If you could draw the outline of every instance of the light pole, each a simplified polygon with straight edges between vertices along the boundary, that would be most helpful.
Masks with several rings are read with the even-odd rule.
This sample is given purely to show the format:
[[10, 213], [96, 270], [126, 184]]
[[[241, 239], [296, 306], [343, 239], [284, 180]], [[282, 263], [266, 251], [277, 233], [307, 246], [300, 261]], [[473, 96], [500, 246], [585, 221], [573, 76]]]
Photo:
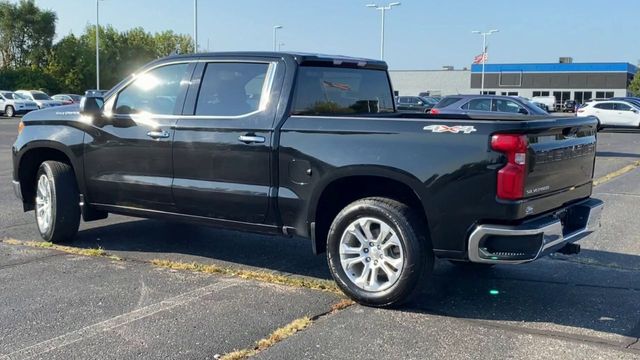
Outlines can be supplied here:
[[100, 90], [100, 62], [99, 58], [100, 54], [99, 49], [100, 48], [99, 41], [99, 33], [100, 29], [99, 20], [99, 2], [104, 0], [96, 0], [96, 50], [95, 48], [96, 54], [96, 90]]
[[381, 27], [381, 37], [380, 52], [380, 56], [381, 60], [384, 60], [384, 53], [385, 31], [385, 15], [386, 11], [391, 10], [395, 6], [401, 5], [401, 2], [394, 2], [387, 5], [368, 4], [365, 6], [373, 9], [381, 11], [382, 22]]
[[278, 45], [278, 52], [281, 52], [282, 51], [282, 47], [286, 45], [284, 42], [279, 42]]
[[486, 52], [487, 46], [487, 42], [486, 38], [491, 35], [495, 33], [499, 32], [499, 30], [495, 29], [486, 32], [476, 31], [472, 31], [473, 34], [477, 34], [482, 36], [483, 40], [482, 51], [482, 64], [481, 87], [481, 93], [483, 96], [484, 92], [485, 70], [485, 64], [487, 59]]
[[277, 30], [281, 29], [284, 27], [280, 25], [277, 25], [273, 27], [273, 50], [274, 52], [277, 51], [278, 44], [277, 43]]
[[197, 0], [194, 0], [194, 53], [198, 53], [198, 7]]

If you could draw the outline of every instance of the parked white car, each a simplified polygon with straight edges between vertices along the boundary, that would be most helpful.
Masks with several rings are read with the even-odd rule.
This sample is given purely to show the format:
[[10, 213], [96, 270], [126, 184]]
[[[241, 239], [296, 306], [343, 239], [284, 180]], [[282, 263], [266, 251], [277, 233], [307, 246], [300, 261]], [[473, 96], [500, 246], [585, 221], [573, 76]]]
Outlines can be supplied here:
[[7, 117], [12, 117], [18, 114], [23, 114], [38, 109], [37, 104], [33, 101], [22, 98], [15, 93], [11, 91], [0, 90], [0, 113]]
[[543, 104], [546, 108], [545, 110], [548, 112], [552, 112], [556, 110], [556, 100], [555, 96], [536, 96], [531, 99], [532, 102], [540, 104]]
[[24, 96], [36, 103], [39, 109], [63, 105], [64, 102], [55, 100], [45, 93], [41, 91], [35, 90], [17, 90], [16, 93], [20, 95]]
[[599, 128], [612, 127], [625, 127], [640, 128], [640, 108], [633, 104], [625, 101], [617, 101], [610, 100], [606, 101], [595, 101], [587, 103], [586, 105], [578, 110], [578, 116], [595, 116], [599, 121]]

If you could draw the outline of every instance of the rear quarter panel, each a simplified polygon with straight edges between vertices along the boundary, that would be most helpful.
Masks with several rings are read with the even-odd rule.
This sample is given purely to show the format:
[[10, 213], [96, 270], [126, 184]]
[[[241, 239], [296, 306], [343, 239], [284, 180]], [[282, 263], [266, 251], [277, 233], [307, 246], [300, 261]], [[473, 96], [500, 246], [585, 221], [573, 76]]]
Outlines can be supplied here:
[[[358, 175], [371, 175], [391, 178], [410, 186], [420, 198], [429, 223], [429, 228], [434, 248], [464, 251], [466, 244], [466, 233], [481, 213], [491, 213], [496, 206], [495, 195], [495, 166], [502, 164], [501, 155], [489, 150], [489, 135], [496, 130], [495, 124], [466, 121], [384, 118], [361, 118], [293, 116], [287, 120], [281, 131], [279, 154], [279, 205], [284, 225], [305, 229], [315, 217], [317, 202], [323, 190], [333, 181], [342, 177]], [[475, 131], [468, 133], [436, 133], [424, 128], [437, 124], [473, 126]], [[303, 181], [291, 172], [296, 162], [310, 165], [313, 174]]]

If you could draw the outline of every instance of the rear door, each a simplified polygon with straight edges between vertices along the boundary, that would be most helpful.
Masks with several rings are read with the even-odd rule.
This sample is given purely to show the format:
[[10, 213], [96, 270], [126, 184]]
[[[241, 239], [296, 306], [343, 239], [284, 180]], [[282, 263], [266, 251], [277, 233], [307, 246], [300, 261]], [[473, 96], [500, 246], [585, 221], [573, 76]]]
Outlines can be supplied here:
[[606, 125], [617, 125], [618, 121], [616, 118], [615, 112], [613, 108], [613, 103], [598, 103], [594, 105], [594, 115], [599, 119], [601, 124]]
[[273, 145], [273, 127], [279, 96], [278, 89], [284, 73], [284, 63], [273, 60], [248, 60], [211, 61], [199, 64], [188, 95], [184, 114], [177, 123], [173, 148], [174, 170], [173, 193], [179, 212], [192, 215], [248, 223], [265, 223], [273, 184], [271, 176]]

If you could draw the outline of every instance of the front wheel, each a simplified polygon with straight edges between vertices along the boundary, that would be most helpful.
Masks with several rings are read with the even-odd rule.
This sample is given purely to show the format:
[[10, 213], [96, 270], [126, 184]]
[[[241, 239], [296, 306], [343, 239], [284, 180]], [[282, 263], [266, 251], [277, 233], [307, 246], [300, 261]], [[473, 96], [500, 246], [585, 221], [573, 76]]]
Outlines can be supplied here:
[[387, 198], [366, 198], [352, 203], [343, 209], [336, 217], [329, 231], [327, 242], [327, 255], [330, 270], [339, 287], [352, 299], [364, 305], [380, 307], [386, 307], [400, 304], [409, 298], [422, 278], [428, 276], [433, 268], [433, 251], [426, 235], [426, 227], [407, 205]]
[[13, 118], [15, 114], [15, 111], [13, 107], [14, 106], [8, 106], [6, 107], [4, 112], [6, 117]]
[[67, 164], [55, 161], [47, 161], [42, 163], [37, 173], [35, 197], [36, 210], [35, 215], [38, 229], [42, 238], [46, 241], [57, 243], [70, 241], [76, 234], [79, 227], [80, 217], [79, 194], [73, 169]]

